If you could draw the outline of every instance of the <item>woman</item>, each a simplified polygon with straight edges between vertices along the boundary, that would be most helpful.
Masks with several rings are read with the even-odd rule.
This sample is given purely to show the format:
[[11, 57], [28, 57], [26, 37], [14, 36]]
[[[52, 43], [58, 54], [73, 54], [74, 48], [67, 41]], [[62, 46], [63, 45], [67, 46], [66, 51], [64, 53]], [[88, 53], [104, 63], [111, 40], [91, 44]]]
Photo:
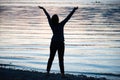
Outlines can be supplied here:
[[47, 74], [51, 73], [50, 72], [51, 66], [55, 55], [56, 51], [58, 51], [59, 63], [61, 74], [63, 77], [64, 75], [64, 47], [65, 49], [64, 42], [64, 26], [69, 19], [70, 19], [73, 14], [78, 8], [79, 7], [74, 7], [70, 14], [69, 14], [63, 21], [59, 22], [59, 19], [57, 14], [54, 14], [52, 17], [52, 19], [49, 14], [46, 10], [45, 8], [39, 6], [40, 9], [42, 9], [47, 17], [49, 24], [52, 30], [53, 34], [51, 41], [50, 48], [50, 56], [48, 60], [47, 69]]

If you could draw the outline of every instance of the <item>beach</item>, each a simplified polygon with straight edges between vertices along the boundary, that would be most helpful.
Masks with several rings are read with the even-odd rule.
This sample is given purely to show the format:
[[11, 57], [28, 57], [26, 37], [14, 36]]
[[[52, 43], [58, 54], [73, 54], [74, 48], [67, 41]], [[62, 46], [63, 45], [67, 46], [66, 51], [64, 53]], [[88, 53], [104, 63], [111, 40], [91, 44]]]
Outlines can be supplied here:
[[61, 77], [61, 75], [57, 73], [52, 73], [48, 76], [49, 75], [45, 75], [47, 74], [45, 73], [34, 71], [30, 71], [24, 70], [26, 71], [22, 70], [9, 69], [5, 68], [0, 68], [0, 80], [107, 80], [107, 79], [103, 77], [99, 78], [92, 77], [88, 77], [85, 75], [78, 75], [66, 74], [65, 77]]

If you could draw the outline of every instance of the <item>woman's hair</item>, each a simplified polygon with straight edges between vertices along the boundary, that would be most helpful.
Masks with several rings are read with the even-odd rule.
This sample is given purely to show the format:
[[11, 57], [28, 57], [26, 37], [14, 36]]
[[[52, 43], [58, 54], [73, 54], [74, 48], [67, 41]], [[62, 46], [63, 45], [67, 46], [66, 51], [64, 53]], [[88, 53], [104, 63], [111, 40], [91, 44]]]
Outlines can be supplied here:
[[52, 24], [55, 25], [59, 23], [59, 19], [57, 14], [55, 14], [53, 15], [51, 21], [52, 19]]

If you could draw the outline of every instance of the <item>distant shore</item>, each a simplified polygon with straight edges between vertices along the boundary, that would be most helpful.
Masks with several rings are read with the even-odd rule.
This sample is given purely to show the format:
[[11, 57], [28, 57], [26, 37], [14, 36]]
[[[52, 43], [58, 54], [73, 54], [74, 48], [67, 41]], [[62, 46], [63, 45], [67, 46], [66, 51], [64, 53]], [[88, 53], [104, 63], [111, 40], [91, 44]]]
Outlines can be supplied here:
[[99, 78], [92, 77], [88, 77], [85, 75], [79, 75], [65, 74], [65, 77], [61, 77], [61, 75], [56, 73], [52, 73], [48, 76], [47, 77], [46, 73], [34, 71], [27, 71], [21, 70], [15, 69], [17, 70], [12, 69], [0, 68], [0, 80], [107, 80], [107, 79], [103, 77]]

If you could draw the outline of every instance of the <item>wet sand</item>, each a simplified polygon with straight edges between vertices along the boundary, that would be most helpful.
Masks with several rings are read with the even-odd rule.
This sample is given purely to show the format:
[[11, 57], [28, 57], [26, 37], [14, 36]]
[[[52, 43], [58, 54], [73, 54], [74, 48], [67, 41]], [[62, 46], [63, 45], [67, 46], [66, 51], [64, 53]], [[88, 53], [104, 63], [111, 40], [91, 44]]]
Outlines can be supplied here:
[[48, 76], [47, 77], [46, 73], [33, 71], [27, 71], [21, 70], [15, 69], [17, 70], [12, 69], [0, 68], [0, 80], [108, 80], [106, 78], [100, 77], [102, 78], [89, 77], [85, 75], [79, 75], [65, 74], [65, 77], [60, 77], [62, 76], [58, 73], [52, 73]]

